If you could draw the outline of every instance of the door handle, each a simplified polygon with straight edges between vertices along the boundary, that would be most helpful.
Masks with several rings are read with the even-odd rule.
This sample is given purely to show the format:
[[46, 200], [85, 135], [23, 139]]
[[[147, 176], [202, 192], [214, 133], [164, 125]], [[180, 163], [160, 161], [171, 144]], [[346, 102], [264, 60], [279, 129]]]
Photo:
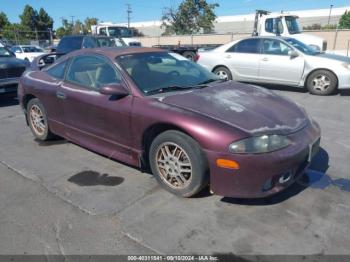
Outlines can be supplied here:
[[263, 58], [262, 61], [266, 61], [265, 62], [270, 60], [267, 58]]
[[228, 58], [229, 59], [233, 57], [230, 55], [228, 55], [224, 58]]
[[56, 92], [56, 97], [60, 99], [66, 99], [66, 94], [62, 92], [58, 92], [60, 91]]

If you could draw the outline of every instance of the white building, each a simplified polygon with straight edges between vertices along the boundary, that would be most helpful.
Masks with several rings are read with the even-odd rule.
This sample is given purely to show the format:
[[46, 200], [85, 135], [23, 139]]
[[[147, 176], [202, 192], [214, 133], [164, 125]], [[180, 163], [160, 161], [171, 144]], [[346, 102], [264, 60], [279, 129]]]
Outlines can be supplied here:
[[[255, 15], [253, 12], [252, 14], [229, 16], [221, 16], [216, 19], [214, 31], [217, 33], [248, 33], [252, 32]], [[288, 11], [283, 11], [294, 15], [298, 15], [300, 18], [300, 22], [301, 26], [307, 26], [315, 24], [327, 25], [328, 21], [330, 8], [326, 9], [310, 10]], [[131, 23], [131, 26], [137, 28], [147, 36], [157, 36], [161, 35], [163, 31], [160, 27], [161, 25], [161, 21], [147, 21], [143, 22], [137, 22]], [[333, 8], [330, 19], [330, 24], [337, 24], [340, 17], [344, 14], [346, 10], [350, 10], [350, 5], [345, 7]], [[126, 25], [125, 23], [120, 25]]]

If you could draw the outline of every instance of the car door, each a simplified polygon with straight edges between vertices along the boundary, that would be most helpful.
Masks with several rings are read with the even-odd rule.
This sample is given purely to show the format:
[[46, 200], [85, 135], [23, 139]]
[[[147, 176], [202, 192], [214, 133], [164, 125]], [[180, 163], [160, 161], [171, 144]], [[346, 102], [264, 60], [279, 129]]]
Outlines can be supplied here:
[[121, 75], [113, 64], [106, 58], [102, 56], [92, 55], [83, 55], [73, 58], [66, 74], [65, 80], [61, 85], [58, 96], [63, 101], [64, 117], [67, 138], [77, 143], [92, 149], [100, 153], [126, 161], [129, 154], [130, 136], [130, 116], [132, 104], [132, 96], [130, 95], [119, 99], [112, 96], [99, 93], [99, 90], [102, 86], [113, 83], [122, 83]]
[[[56, 131], [59, 134], [64, 133], [63, 115], [63, 107], [62, 100], [57, 97], [59, 93], [60, 86], [62, 83], [68, 63], [68, 58], [59, 63], [42, 70], [41, 74], [46, 74], [50, 79], [45, 85], [46, 89], [41, 91], [46, 97], [42, 101], [46, 103], [44, 105], [47, 112], [50, 123], [52, 131]], [[50, 88], [47, 88], [47, 83], [50, 83]]]
[[297, 85], [300, 81], [303, 74], [305, 61], [302, 55], [296, 56], [290, 56], [288, 52], [293, 50], [290, 46], [278, 39], [267, 38], [262, 40], [262, 55], [260, 60], [259, 77], [260, 82], [276, 84]]
[[228, 66], [232, 74], [233, 79], [239, 81], [257, 81], [258, 78], [259, 64], [261, 54], [260, 53], [260, 39], [256, 38], [251, 38], [240, 41], [227, 50], [224, 54], [223, 61], [224, 59], [224, 64]]

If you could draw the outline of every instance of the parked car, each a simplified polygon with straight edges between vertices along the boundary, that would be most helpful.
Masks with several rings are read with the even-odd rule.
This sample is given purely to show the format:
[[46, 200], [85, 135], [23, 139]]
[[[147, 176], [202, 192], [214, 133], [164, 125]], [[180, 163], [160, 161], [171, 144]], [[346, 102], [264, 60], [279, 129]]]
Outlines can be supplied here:
[[5, 38], [1, 38], [0, 41], [0, 46], [3, 47], [12, 48], [10, 47], [14, 45], [14, 44], [13, 42]]
[[10, 50], [15, 54], [17, 58], [26, 60], [30, 62], [32, 62], [34, 59], [35, 58], [46, 53], [41, 47], [32, 45], [14, 45], [16, 46], [12, 46]]
[[219, 195], [241, 197], [262, 197], [276, 193], [290, 185], [303, 173], [318, 150], [320, 139], [320, 129], [317, 123], [308, 117], [304, 110], [291, 101], [263, 88], [230, 81], [225, 81], [193, 62], [177, 54], [152, 48], [99, 48], [97, 49], [84, 49], [67, 54], [51, 66], [39, 71], [34, 60], [30, 69], [21, 79], [18, 92], [20, 102], [33, 135], [39, 140], [48, 140], [56, 134], [84, 147], [142, 169], [149, 166], [158, 182], [169, 191], [180, 196], [189, 197], [197, 193], [210, 182], [211, 191]]
[[20, 77], [25, 70], [30, 64], [26, 61], [18, 59], [15, 56], [11, 51], [4, 47], [0, 47], [0, 94], [8, 93], [17, 91], [17, 85]]
[[93, 35], [74, 35], [72, 36], [64, 36], [60, 41], [56, 49], [56, 53], [63, 55], [73, 51], [85, 48], [107, 47], [126, 46], [126, 44], [121, 40], [120, 42], [116, 42], [116, 41], [113, 37]]
[[226, 44], [211, 51], [200, 53], [198, 63], [225, 79], [231, 79], [244, 82], [264, 83], [293, 86], [301, 88], [306, 87], [310, 93], [318, 95], [328, 95], [333, 93], [338, 89], [346, 89], [350, 88], [350, 58], [348, 57], [319, 52], [297, 40], [293, 38], [283, 37], [252, 37]]

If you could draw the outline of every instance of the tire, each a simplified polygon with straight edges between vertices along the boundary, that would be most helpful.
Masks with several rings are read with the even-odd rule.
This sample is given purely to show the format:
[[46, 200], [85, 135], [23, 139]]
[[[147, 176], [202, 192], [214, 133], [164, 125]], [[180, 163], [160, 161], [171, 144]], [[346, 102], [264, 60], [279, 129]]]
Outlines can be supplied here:
[[[209, 179], [209, 170], [206, 158], [198, 143], [190, 137], [179, 131], [172, 130], [170, 131], [166, 131], [155, 138], [150, 147], [149, 154], [149, 161], [152, 172], [160, 185], [168, 191], [178, 196], [186, 197], [190, 197], [200, 192], [204, 187], [208, 185]], [[186, 171], [180, 171], [180, 166], [182, 166], [182, 170]], [[173, 155], [166, 152], [175, 153]]]
[[311, 73], [307, 79], [306, 86], [310, 93], [316, 95], [329, 95], [335, 92], [337, 88], [338, 82], [337, 78], [332, 72], [325, 70], [316, 70], [315, 72]]
[[232, 80], [233, 78], [232, 79], [232, 74], [228, 68], [221, 66], [216, 68], [215, 69], [213, 72], [214, 73], [223, 79], [228, 80]]
[[47, 141], [52, 139], [55, 137], [54, 135], [50, 130], [48, 125], [47, 114], [45, 109], [39, 99], [35, 98], [29, 101], [27, 107], [27, 117], [29, 125], [30, 128], [35, 138], [41, 141]]
[[190, 51], [185, 51], [183, 54], [183, 56], [192, 61], [194, 61], [196, 54], [194, 52]]

